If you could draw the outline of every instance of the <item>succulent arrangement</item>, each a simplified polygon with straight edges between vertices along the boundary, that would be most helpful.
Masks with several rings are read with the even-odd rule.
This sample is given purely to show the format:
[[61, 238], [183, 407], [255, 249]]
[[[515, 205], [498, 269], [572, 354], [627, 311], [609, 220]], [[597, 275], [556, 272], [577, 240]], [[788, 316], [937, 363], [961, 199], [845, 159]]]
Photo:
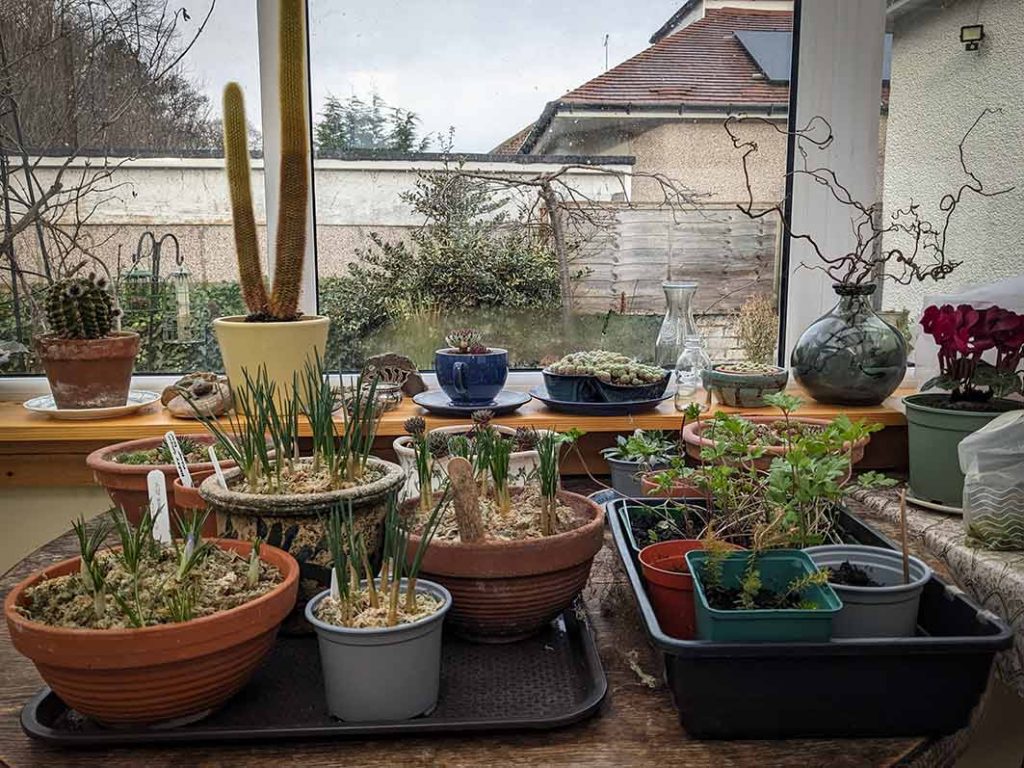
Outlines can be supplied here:
[[486, 354], [490, 349], [481, 343], [481, 335], [478, 331], [471, 329], [455, 329], [447, 333], [445, 337], [445, 342], [451, 349], [461, 354]]
[[60, 338], [71, 339], [98, 339], [109, 335], [115, 328], [117, 319], [121, 314], [109, 290], [109, 279], [92, 271], [86, 278], [74, 277], [53, 283], [47, 291], [44, 307], [49, 330]]
[[[232, 551], [219, 549], [201, 537], [203, 515], [177, 520], [179, 537], [164, 545], [153, 539], [153, 517], [146, 513], [138, 526], [133, 526], [121, 510], [113, 510], [89, 531], [81, 518], [73, 524], [80, 546], [81, 563], [79, 572], [43, 581], [28, 591], [26, 604], [17, 608], [24, 617], [53, 626], [98, 629], [135, 628], [187, 621], [241, 605], [269, 591], [281, 581], [281, 573], [260, 558], [258, 540], [248, 560]], [[112, 528], [116, 533], [120, 547], [100, 550]]]
[[666, 373], [662, 368], [641, 363], [634, 359], [618, 353], [598, 350], [572, 353], [562, 358], [547, 369], [550, 373], [567, 376], [591, 376], [604, 383], [622, 386], [637, 386], [656, 383], [665, 379]]
[[[166, 443], [162, 442], [159, 446], [146, 450], [129, 451], [115, 455], [112, 459], [118, 464], [138, 466], [147, 465], [169, 465], [175, 462]], [[178, 443], [187, 464], [204, 463], [209, 461], [207, 450], [207, 445], [187, 436], [178, 436]], [[222, 445], [214, 444], [213, 448], [219, 459], [224, 460], [230, 458]]]
[[770, 374], [778, 371], [779, 367], [768, 363], [764, 363], [744, 361], [738, 361], [734, 362], [722, 363], [715, 366], [714, 370], [718, 372], [730, 374]]

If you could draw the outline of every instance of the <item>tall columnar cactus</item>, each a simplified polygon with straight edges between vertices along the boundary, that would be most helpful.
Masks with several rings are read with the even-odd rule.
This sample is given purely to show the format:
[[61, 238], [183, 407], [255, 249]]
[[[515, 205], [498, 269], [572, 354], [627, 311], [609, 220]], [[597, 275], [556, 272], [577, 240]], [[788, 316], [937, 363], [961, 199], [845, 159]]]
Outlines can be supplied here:
[[251, 314], [260, 318], [284, 321], [297, 318], [306, 243], [306, 231], [309, 203], [308, 191], [309, 133], [306, 116], [307, 105], [305, 83], [306, 46], [305, 0], [280, 0], [279, 29], [280, 62], [279, 67], [279, 92], [281, 119], [281, 138], [280, 183], [273, 285], [268, 299], [259, 257], [249, 178], [249, 159], [246, 141], [247, 132], [241, 90], [237, 83], [230, 83], [225, 90], [224, 142], [234, 221], [236, 246], [243, 296]]
[[111, 294], [107, 290], [106, 278], [90, 274], [90, 278], [72, 278], [54, 283], [49, 289], [45, 301], [45, 310], [49, 327], [54, 334], [67, 339], [95, 339], [104, 337], [110, 334], [119, 311], [115, 307]]

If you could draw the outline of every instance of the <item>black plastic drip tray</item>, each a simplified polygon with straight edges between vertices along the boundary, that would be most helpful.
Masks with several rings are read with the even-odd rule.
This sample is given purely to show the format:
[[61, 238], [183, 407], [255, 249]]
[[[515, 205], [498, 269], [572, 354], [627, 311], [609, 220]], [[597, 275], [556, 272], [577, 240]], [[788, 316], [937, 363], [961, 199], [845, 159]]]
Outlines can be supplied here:
[[445, 632], [439, 701], [432, 714], [410, 720], [385, 723], [348, 723], [331, 718], [326, 708], [316, 637], [281, 637], [267, 661], [248, 684], [220, 710], [200, 722], [173, 728], [105, 728], [71, 710], [47, 687], [33, 697], [23, 709], [21, 720], [26, 734], [47, 742], [70, 747], [244, 741], [302, 738], [337, 738], [420, 733], [546, 729], [569, 725], [596, 713], [607, 691], [607, 683], [590, 629], [568, 610], [539, 635], [513, 644], [475, 644]]

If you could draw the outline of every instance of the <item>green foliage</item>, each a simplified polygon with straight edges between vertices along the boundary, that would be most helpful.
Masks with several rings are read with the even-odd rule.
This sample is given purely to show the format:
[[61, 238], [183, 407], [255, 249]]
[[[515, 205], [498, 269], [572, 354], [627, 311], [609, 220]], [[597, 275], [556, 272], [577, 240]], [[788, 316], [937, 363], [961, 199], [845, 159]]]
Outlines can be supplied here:
[[655, 465], [668, 463], [671, 456], [677, 452], [678, 447], [676, 442], [660, 431], [647, 431], [638, 429], [628, 436], [620, 435], [616, 436], [616, 445], [605, 452], [606, 457], [622, 461], [637, 462], [642, 466], [648, 468]]
[[398, 107], [389, 106], [375, 90], [367, 102], [355, 95], [343, 100], [329, 94], [326, 98], [320, 116], [314, 130], [315, 142], [319, 155], [358, 149], [409, 152], [422, 152], [428, 149], [432, 141], [432, 135], [418, 136], [420, 118], [415, 112]]
[[112, 297], [108, 290], [107, 279], [92, 272], [88, 278], [72, 278], [54, 283], [48, 290], [44, 304], [48, 328], [57, 336], [67, 339], [97, 339], [109, 335], [113, 329], [115, 319], [119, 311], [115, 309]]

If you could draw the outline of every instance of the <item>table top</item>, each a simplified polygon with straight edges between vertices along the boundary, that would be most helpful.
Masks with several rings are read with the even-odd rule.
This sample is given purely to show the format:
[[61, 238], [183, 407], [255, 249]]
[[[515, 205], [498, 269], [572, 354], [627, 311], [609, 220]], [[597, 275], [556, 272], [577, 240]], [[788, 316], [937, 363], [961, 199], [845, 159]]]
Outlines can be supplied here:
[[[0, 402], [0, 443], [99, 441], [113, 442], [162, 435], [171, 428], [182, 434], [201, 433], [206, 430], [197, 420], [176, 418], [162, 407], [154, 406], [131, 416], [91, 421], [63, 421], [26, 410], [21, 403]], [[627, 432], [636, 429], [678, 429], [681, 418], [670, 398], [650, 412], [619, 417], [570, 415], [553, 411], [537, 400], [532, 400], [514, 413], [496, 418], [494, 422], [514, 427], [523, 426], [563, 430], [575, 427], [588, 432]], [[805, 400], [797, 415], [830, 420], [840, 413], [889, 426], [905, 425], [905, 418], [900, 401], [901, 397], [915, 390], [901, 389], [879, 406], [853, 407], [822, 404], [811, 400], [798, 386], [787, 390]], [[468, 418], [445, 418], [431, 415], [406, 397], [397, 408], [383, 415], [378, 433], [381, 437], [394, 437], [404, 434], [403, 422], [412, 415], [424, 415], [430, 427], [468, 422]], [[715, 404], [711, 411], [740, 412], [750, 415], [773, 415], [779, 412], [773, 408], [737, 409]], [[301, 434], [308, 434], [308, 423], [299, 426]], [[696, 399], [703, 400], [703, 393], [698, 393]]]
[[[689, 739], [681, 728], [662, 679], [661, 659], [647, 642], [621, 566], [609, 538], [596, 561], [584, 596], [609, 682], [608, 696], [601, 712], [589, 721], [559, 730], [533, 733], [344, 741], [283, 742], [249, 746], [198, 745], [180, 748], [60, 751], [31, 740], [21, 732], [18, 719], [22, 704], [42, 685], [31, 663], [14, 651], [5, 625], [0, 636], [0, 763], [16, 768], [31, 766], [128, 766], [229, 765], [264, 766], [299, 765], [306, 767], [346, 765], [375, 766], [442, 765], [449, 767], [489, 765], [520, 766], [605, 766], [617, 768], [634, 765], [714, 766], [836, 766], [951, 765], [966, 736], [966, 731], [945, 739], [906, 738], [761, 741], [701, 741]], [[74, 537], [69, 532], [39, 549], [0, 579], [0, 590], [5, 595], [15, 583], [36, 570], [77, 553]]]

